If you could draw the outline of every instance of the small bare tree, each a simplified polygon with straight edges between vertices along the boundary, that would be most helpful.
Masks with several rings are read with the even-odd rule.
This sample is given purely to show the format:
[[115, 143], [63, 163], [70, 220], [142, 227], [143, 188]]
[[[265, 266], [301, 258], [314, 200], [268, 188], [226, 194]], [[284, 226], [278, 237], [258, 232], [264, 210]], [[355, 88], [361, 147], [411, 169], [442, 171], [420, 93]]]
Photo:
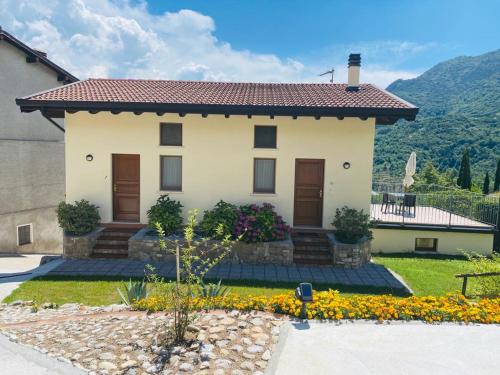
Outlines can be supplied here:
[[[192, 303], [196, 290], [208, 272], [221, 261], [231, 250], [234, 244], [229, 235], [225, 236], [220, 241], [216, 241], [196, 238], [195, 232], [198, 210], [190, 210], [188, 216], [188, 221], [184, 231], [184, 238], [181, 240], [170, 241], [166, 239], [162, 226], [158, 222], [155, 226], [159, 236], [159, 244], [161, 249], [168, 252], [174, 253], [176, 257], [177, 278], [172, 288], [169, 289], [170, 296], [172, 303], [172, 310], [174, 317], [174, 323], [171, 336], [174, 341], [179, 343], [184, 342], [187, 328], [194, 318]], [[218, 229], [218, 234], [222, 236], [223, 227], [221, 224]]]

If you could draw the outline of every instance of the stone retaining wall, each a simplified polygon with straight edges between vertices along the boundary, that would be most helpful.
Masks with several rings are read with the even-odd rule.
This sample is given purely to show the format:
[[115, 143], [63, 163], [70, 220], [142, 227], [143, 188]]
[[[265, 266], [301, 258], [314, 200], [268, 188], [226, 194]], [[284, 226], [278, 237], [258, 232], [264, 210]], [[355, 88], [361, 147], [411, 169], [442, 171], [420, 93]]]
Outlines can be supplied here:
[[371, 254], [371, 241], [365, 238], [356, 244], [348, 244], [338, 241], [333, 233], [329, 233], [327, 236], [329, 240], [333, 257], [333, 265], [337, 267], [348, 268], [358, 268], [370, 262]]
[[73, 235], [64, 234], [63, 241], [63, 257], [67, 258], [76, 259], [84, 259], [89, 258], [92, 252], [94, 246], [100, 234], [105, 228], [104, 227], [100, 227], [95, 230], [87, 234], [79, 236]]
[[[228, 256], [222, 262], [256, 264], [272, 264], [285, 265], [293, 263], [293, 243], [290, 239], [279, 241], [250, 244], [241, 242], [237, 242]], [[143, 228], [129, 239], [129, 259], [160, 261], [172, 261], [176, 259], [173, 253], [160, 249], [158, 237], [148, 233], [152, 230], [148, 228]], [[176, 241], [166, 238], [168, 248], [174, 249]], [[208, 248], [218, 242], [210, 240], [206, 242]]]

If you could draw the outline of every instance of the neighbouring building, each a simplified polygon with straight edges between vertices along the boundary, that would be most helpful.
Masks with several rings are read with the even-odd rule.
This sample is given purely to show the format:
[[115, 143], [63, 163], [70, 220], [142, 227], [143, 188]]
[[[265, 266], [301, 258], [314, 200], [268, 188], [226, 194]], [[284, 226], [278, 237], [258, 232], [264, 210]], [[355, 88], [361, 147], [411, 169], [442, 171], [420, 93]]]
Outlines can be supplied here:
[[[375, 128], [377, 124], [390, 125], [401, 119], [414, 120], [418, 110], [415, 106], [371, 84], [359, 84], [360, 56], [352, 53], [349, 58], [348, 84], [273, 84], [124, 79], [89, 79], [42, 93], [19, 98], [17, 102], [23, 112], [46, 110], [53, 118], [64, 118], [66, 125], [66, 201], [86, 199], [98, 206], [103, 224], [147, 224], [147, 211], [160, 195], [167, 194], [182, 203], [185, 211], [195, 208], [201, 211], [212, 208], [220, 199], [237, 204], [270, 202], [293, 228], [331, 230], [335, 209], [347, 206], [369, 212], [373, 209], [372, 195], [372, 171]], [[377, 229], [376, 247], [391, 246], [391, 230]]]
[[14, 99], [21, 96], [77, 81], [75, 77], [48, 59], [46, 54], [31, 48], [0, 27], [0, 253], [57, 253], [62, 251], [62, 233], [57, 224], [55, 209], [58, 202], [64, 200], [65, 193], [64, 172], [64, 128], [63, 121], [44, 118], [41, 112], [31, 113], [20, 113]]

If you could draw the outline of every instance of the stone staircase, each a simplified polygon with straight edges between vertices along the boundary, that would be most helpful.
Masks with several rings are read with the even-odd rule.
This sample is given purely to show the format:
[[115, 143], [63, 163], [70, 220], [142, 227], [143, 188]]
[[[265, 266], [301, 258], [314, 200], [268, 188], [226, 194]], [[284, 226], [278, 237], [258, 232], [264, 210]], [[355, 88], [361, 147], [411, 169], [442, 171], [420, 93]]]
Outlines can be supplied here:
[[299, 231], [291, 233], [292, 240], [294, 244], [294, 263], [299, 264], [322, 265], [333, 265], [333, 258], [330, 249], [330, 244], [325, 233], [321, 232], [305, 231], [306, 232]]
[[113, 259], [128, 258], [128, 240], [139, 230], [138, 228], [118, 227], [106, 227], [101, 233], [93, 247], [92, 258], [102, 258]]

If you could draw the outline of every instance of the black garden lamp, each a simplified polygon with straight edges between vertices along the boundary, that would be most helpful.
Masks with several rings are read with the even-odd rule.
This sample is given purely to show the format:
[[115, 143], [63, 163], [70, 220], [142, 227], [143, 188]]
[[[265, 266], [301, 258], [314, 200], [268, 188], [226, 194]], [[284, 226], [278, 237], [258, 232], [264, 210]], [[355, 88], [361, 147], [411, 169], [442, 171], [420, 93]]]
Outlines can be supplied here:
[[300, 283], [298, 287], [296, 288], [295, 293], [295, 297], [302, 302], [301, 311], [301, 317], [302, 319], [306, 319], [307, 315], [306, 314], [307, 303], [312, 302], [313, 300], [313, 296], [312, 284], [310, 283]]

